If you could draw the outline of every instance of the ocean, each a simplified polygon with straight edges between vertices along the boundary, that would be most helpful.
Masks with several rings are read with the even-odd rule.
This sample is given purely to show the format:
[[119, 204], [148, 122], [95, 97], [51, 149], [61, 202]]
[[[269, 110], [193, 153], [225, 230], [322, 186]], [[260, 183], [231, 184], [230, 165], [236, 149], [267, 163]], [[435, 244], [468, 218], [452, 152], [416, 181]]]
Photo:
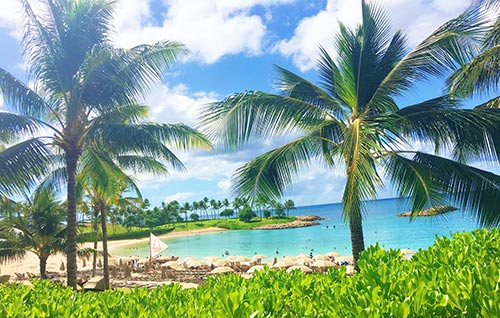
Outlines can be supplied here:
[[[291, 229], [275, 230], [251, 230], [229, 231], [166, 239], [162, 240], [169, 245], [169, 249], [162, 254], [166, 256], [178, 256], [182, 258], [189, 256], [200, 258], [207, 256], [222, 256], [227, 250], [230, 255], [240, 255], [250, 257], [258, 253], [269, 257], [291, 255], [306, 253], [320, 254], [335, 251], [343, 255], [351, 255], [351, 249], [349, 227], [342, 220], [341, 203], [299, 207], [295, 210], [290, 210], [290, 215], [316, 215], [324, 218], [318, 226]], [[377, 243], [386, 248], [408, 248], [416, 251], [420, 248], [425, 248], [431, 246], [437, 236], [449, 236], [454, 232], [470, 231], [479, 227], [473, 218], [468, 214], [460, 210], [435, 217], [420, 217], [411, 221], [406, 217], [398, 217], [397, 215], [408, 210], [405, 199], [386, 199], [368, 202], [368, 209], [363, 222], [365, 247]], [[145, 257], [149, 255], [148, 245], [143, 243], [116, 250], [113, 255], [126, 257], [134, 255]]]

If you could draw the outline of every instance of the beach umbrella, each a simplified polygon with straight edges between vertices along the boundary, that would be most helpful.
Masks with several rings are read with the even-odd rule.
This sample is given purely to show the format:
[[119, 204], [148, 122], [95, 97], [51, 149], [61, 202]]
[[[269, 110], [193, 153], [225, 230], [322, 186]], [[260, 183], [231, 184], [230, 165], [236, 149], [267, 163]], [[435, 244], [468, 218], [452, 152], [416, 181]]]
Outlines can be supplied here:
[[256, 254], [251, 258], [255, 260], [261, 259], [263, 259], [267, 258], [267, 256], [263, 254]]
[[272, 266], [272, 268], [279, 269], [284, 269], [294, 265], [294, 261], [288, 260], [281, 260]]
[[186, 259], [185, 257], [181, 263], [187, 263], [193, 261], [199, 261], [197, 258], [193, 257], [186, 257]]
[[324, 261], [329, 260], [329, 257], [325, 255], [321, 254], [318, 254], [314, 256], [313, 259], [314, 260], [320, 260]]
[[311, 265], [311, 267], [316, 267], [321, 268], [332, 267], [336, 266], [336, 264], [330, 261], [326, 260], [315, 260]]
[[220, 259], [212, 263], [214, 266], [219, 267], [228, 265], [228, 264], [232, 262], [226, 259]]
[[303, 253], [298, 255], [295, 257], [298, 259], [309, 259], [311, 258], [310, 255], [308, 255]]
[[224, 258], [230, 261], [235, 261], [236, 260], [238, 256], [232, 255], [230, 256], [229, 256], [226, 258]]
[[294, 265], [304, 265], [313, 263], [313, 260], [309, 258], [299, 258], [294, 261]]
[[289, 273], [295, 270], [300, 270], [304, 273], [308, 273], [312, 272], [312, 269], [304, 265], [294, 265], [290, 267], [287, 270]]
[[186, 262], [186, 265], [190, 268], [198, 268], [207, 267], [209, 266], [205, 263], [198, 260], [192, 260], [188, 262]]
[[177, 270], [182, 270], [183, 268], [182, 264], [177, 263], [176, 261], [170, 261], [161, 265], [162, 268], [169, 268]]
[[412, 255], [416, 253], [416, 252], [410, 249], [401, 249], [401, 253], [407, 255]]
[[282, 260], [286, 261], [290, 261], [294, 262], [296, 259], [296, 257], [292, 256], [284, 256]]
[[218, 267], [209, 272], [211, 273], [209, 274], [219, 274], [228, 273], [232, 273], [235, 271], [232, 268], [225, 266], [221, 267]]
[[245, 256], [239, 256], [235, 258], [234, 261], [239, 262], [250, 262], [251, 260], [251, 259]]
[[330, 252], [324, 255], [327, 255], [325, 256], [332, 257], [336, 257], [340, 256], [340, 253], [336, 252]]
[[265, 266], [263, 265], [257, 265], [253, 266], [249, 269], [248, 269], [246, 273], [251, 274], [255, 272], [256, 271], [260, 271], [265, 269]]
[[212, 263], [222, 258], [215, 256], [207, 256], [202, 259], [207, 262]]

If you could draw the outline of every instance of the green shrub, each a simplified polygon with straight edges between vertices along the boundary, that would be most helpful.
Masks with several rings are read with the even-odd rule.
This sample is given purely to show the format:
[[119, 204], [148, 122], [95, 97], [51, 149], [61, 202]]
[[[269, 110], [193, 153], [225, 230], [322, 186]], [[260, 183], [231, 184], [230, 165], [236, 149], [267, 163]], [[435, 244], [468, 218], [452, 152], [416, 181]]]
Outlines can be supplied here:
[[362, 253], [359, 263], [362, 272], [351, 277], [345, 276], [345, 270], [332, 270], [325, 274], [305, 275], [297, 271], [288, 274], [284, 271], [259, 271], [249, 280], [236, 275], [209, 277], [205, 284], [195, 289], [183, 289], [177, 284], [165, 286], [153, 290], [143, 289], [133, 289], [129, 292], [118, 290], [99, 293], [82, 293], [63, 288], [46, 281], [35, 281], [33, 287], [22, 285], [0, 285], [0, 317], [212, 317], [375, 317], [414, 317], [418, 318], [439, 317], [500, 317], [500, 233], [497, 229], [454, 234], [451, 238], [438, 238], [432, 247], [417, 252], [411, 261], [403, 260], [399, 250], [385, 250], [375, 244]]

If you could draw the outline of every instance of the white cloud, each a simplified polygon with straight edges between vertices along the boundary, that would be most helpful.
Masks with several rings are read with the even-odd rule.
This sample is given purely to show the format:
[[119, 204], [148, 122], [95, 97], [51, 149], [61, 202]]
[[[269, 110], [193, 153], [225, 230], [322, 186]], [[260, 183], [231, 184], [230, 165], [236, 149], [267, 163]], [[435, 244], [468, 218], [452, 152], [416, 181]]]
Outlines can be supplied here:
[[[275, 50], [287, 57], [291, 57], [295, 65], [302, 71], [313, 69], [318, 53], [318, 45], [323, 45], [328, 49], [338, 28], [338, 20], [352, 28], [360, 21], [361, 10], [359, 1], [354, 3], [350, 0], [328, 0], [325, 8], [312, 17], [307, 17], [301, 20], [295, 30], [294, 34], [291, 38], [282, 40], [276, 44]], [[417, 0], [413, 1], [401, 0], [386, 0], [380, 2], [388, 14], [393, 28], [406, 30], [410, 46], [416, 45], [444, 22], [458, 15], [470, 4], [472, 0], [458, 0], [454, 1], [442, 0]]]
[[[205, 63], [213, 63], [226, 54], [246, 53], [252, 55], [260, 54], [262, 50], [262, 42], [266, 32], [266, 27], [261, 17], [250, 12], [256, 5], [265, 6], [277, 5], [295, 1], [291, 0], [272, 1], [266, 0], [238, 1], [234, 0], [165, 0], [166, 10], [163, 15], [163, 20], [153, 25], [150, 2], [144, 1], [126, 0], [118, 3], [115, 21], [117, 31], [115, 41], [119, 46], [128, 47], [143, 43], [151, 43], [161, 40], [174, 40], [179, 41], [186, 45], [194, 58]], [[266, 18], [271, 18], [267, 13]]]
[[146, 103], [150, 108], [150, 120], [168, 123], [177, 123], [181, 122], [188, 125], [193, 126], [197, 123], [197, 118], [202, 107], [207, 104], [216, 101], [220, 98], [216, 93], [200, 91], [196, 92], [191, 92], [187, 85], [181, 84], [171, 87], [167, 84], [161, 84], [152, 90], [151, 94], [146, 99]]
[[170, 202], [175, 200], [182, 203], [183, 202], [188, 201], [193, 197], [194, 193], [192, 192], [177, 192], [177, 193], [165, 197], [164, 202]]
[[218, 188], [225, 193], [230, 193], [231, 185], [231, 181], [229, 178], [218, 182], [217, 185]]
[[[22, 8], [20, 0], [2, 0], [1, 4], [2, 8], [0, 11], [0, 28], [6, 28], [10, 30], [10, 35], [19, 40], [21, 40], [22, 36], [22, 28], [20, 27], [22, 19]], [[35, 13], [40, 14], [44, 11], [45, 6], [41, 1], [37, 0], [28, 0]]]

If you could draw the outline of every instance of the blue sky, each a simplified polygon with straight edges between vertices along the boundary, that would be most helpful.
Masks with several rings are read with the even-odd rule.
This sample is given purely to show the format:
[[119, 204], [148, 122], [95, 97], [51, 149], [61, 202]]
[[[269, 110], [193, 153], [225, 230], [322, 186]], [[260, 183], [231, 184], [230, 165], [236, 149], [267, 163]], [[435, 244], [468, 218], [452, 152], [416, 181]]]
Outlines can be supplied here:
[[[223, 98], [229, 94], [245, 90], [256, 90], [273, 91], [274, 64], [287, 68], [315, 82], [314, 61], [319, 43], [328, 48], [337, 28], [339, 20], [352, 27], [360, 20], [360, 1], [350, 0], [307, 1], [299, 0], [122, 0], [117, 3], [114, 24], [115, 28], [114, 41], [117, 46], [127, 47], [164, 40], [174, 40], [184, 43], [191, 51], [170, 69], [163, 82], [156, 85], [145, 101], [150, 107], [151, 120], [170, 123], [181, 122], [196, 126], [198, 112], [203, 105]], [[177, 154], [185, 163], [187, 170], [183, 172], [173, 172], [167, 176], [136, 175], [143, 194], [154, 204], [175, 199], [182, 202], [198, 200], [206, 196], [210, 198], [221, 198], [230, 197], [230, 179], [235, 169], [259, 154], [284, 141], [279, 139], [254, 142], [237, 153], [218, 154], [195, 151]], [[406, 30], [409, 46], [414, 46], [442, 23], [459, 14], [472, 1], [468, 0], [379, 0], [389, 13], [394, 28]], [[328, 170], [318, 164], [303, 173], [289, 190], [286, 197], [292, 198], [298, 206], [340, 201], [345, 180], [341, 167], [337, 170]], [[19, 45], [20, 32], [18, 0], [2, 0], [2, 9], [0, 13], [0, 65], [22, 79], [27, 79]], [[419, 87], [405, 102], [421, 100], [437, 95], [443, 85], [439, 80]], [[394, 196], [388, 184], [386, 189], [380, 189], [380, 197]], [[9, 108], [0, 100], [0, 111]], [[37, 1], [30, 1], [36, 9], [41, 7]]]

